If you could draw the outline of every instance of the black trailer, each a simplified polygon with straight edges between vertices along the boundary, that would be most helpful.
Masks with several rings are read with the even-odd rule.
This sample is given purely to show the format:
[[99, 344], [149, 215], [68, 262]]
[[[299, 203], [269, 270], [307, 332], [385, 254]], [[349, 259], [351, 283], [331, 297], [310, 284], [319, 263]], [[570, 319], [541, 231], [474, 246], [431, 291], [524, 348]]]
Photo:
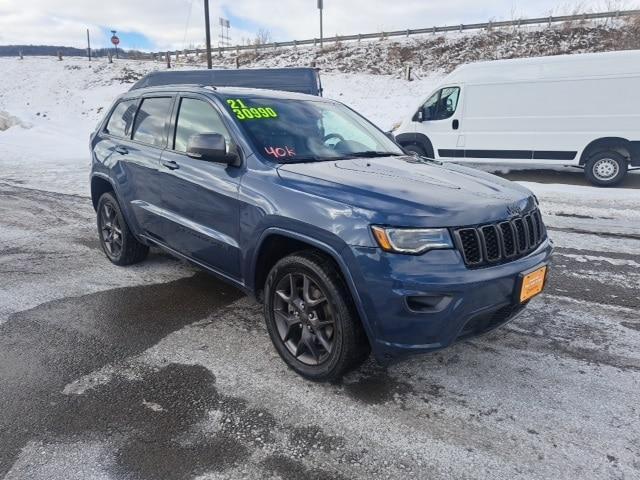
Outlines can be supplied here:
[[286, 91], [313, 95], [322, 97], [322, 88], [318, 70], [314, 68], [274, 68], [270, 69], [196, 70], [159, 71], [149, 73], [134, 84], [130, 90], [153, 86], [180, 84], [193, 84], [224, 87], [244, 87]]

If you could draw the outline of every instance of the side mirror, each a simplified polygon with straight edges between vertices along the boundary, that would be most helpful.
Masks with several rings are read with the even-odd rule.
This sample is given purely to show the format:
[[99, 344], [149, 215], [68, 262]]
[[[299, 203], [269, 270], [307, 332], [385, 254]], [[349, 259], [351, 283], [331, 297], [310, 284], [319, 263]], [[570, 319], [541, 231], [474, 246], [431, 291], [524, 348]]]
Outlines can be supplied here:
[[187, 143], [187, 155], [192, 158], [199, 159], [206, 161], [236, 165], [239, 159], [237, 151], [233, 145], [228, 145], [223, 135], [215, 133], [207, 133], [205, 134], [197, 134], [190, 137]]
[[424, 109], [422, 108], [416, 112], [412, 120], [415, 122], [422, 122], [425, 120]]

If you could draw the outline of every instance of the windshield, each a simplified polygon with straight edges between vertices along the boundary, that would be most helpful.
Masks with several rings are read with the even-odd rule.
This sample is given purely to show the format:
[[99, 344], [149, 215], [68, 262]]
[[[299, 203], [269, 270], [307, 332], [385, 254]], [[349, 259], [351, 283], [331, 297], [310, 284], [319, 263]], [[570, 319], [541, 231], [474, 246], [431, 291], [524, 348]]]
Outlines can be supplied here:
[[367, 121], [341, 104], [323, 101], [263, 98], [234, 96], [227, 96], [223, 98], [233, 118], [237, 120], [256, 149], [262, 156], [281, 163], [310, 162], [362, 157], [402, 155], [402, 150], [391, 140]]

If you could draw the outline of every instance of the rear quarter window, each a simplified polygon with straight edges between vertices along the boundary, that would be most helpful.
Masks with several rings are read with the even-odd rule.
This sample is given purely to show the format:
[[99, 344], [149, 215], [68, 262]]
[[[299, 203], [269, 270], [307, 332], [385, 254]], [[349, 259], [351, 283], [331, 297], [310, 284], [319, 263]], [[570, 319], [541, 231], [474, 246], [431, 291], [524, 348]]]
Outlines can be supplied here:
[[119, 137], [130, 137], [135, 114], [137, 106], [137, 99], [132, 99], [130, 100], [124, 100], [118, 103], [118, 104], [112, 113], [105, 129], [106, 133]]

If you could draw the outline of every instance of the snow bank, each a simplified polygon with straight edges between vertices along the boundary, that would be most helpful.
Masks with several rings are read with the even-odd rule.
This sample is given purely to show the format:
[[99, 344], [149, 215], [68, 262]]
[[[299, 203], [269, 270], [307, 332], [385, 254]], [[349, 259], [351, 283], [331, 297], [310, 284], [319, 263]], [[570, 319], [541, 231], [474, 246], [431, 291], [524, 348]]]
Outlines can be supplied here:
[[19, 118], [12, 115], [5, 111], [0, 111], [0, 132], [5, 131], [14, 126], [20, 126], [24, 128], [29, 128], [30, 124], [22, 122]]

